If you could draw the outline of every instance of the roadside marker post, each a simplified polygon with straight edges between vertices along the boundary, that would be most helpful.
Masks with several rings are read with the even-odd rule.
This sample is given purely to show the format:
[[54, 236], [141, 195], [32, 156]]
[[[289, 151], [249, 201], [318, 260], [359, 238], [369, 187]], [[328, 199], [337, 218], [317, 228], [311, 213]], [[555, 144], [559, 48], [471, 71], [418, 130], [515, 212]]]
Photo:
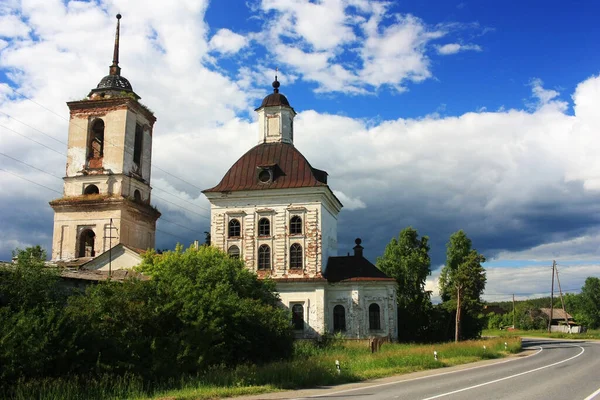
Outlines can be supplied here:
[[335, 362], [336, 368], [338, 375], [341, 374], [341, 366], [339, 360], [336, 360]]
[[438, 355], [437, 351], [432, 352], [434, 353], [434, 358], [437, 362], [438, 359]]

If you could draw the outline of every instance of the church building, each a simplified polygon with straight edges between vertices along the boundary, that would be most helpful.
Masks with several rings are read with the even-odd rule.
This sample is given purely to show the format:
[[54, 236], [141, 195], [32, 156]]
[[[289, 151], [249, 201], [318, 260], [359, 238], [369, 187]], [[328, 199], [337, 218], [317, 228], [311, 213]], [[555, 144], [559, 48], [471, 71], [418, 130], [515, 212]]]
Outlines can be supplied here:
[[211, 205], [211, 244], [244, 261], [247, 267], [263, 278], [269, 277], [275, 281], [283, 305], [291, 310], [296, 336], [300, 338], [314, 338], [326, 333], [340, 332], [348, 338], [387, 337], [397, 339], [396, 281], [387, 276], [364, 257], [360, 239], [355, 240], [354, 255], [338, 256], [337, 223], [342, 204], [327, 184], [327, 172], [313, 167], [294, 145], [294, 118], [296, 113], [285, 96], [279, 92], [280, 83], [275, 77], [273, 90], [256, 110], [258, 114], [258, 143], [238, 160], [215, 187], [203, 191]]
[[[81, 265], [110, 250], [115, 246], [119, 246], [107, 261], [111, 264], [115, 256], [123, 256], [117, 264], [127, 267], [139, 264], [140, 257], [136, 250], [154, 248], [156, 223], [161, 214], [151, 204], [151, 174], [152, 130], [156, 119], [151, 111], [139, 102], [140, 97], [134, 92], [130, 83], [122, 74], [119, 65], [119, 33], [121, 16], [117, 14], [117, 23], [113, 59], [109, 72], [89, 94], [84, 100], [67, 102], [70, 112], [66, 173], [62, 198], [49, 202], [55, 213], [52, 253], [52, 260], [56, 262], [71, 262], [75, 265]], [[96, 265], [94, 269], [101, 269], [107, 266]]]

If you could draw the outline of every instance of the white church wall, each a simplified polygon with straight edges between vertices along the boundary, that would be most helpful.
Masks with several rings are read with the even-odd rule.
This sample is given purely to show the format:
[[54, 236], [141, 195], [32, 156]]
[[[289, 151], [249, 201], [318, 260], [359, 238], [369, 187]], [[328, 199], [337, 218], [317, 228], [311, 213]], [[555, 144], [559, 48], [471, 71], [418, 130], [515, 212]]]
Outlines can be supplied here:
[[326, 207], [322, 206], [321, 209], [322, 233], [322, 273], [324, 273], [326, 268], [328, 258], [331, 256], [338, 256], [337, 227], [337, 216], [333, 215]]
[[[333, 308], [339, 304], [344, 306], [346, 318], [346, 331], [342, 333], [349, 338], [357, 338], [389, 336], [394, 340], [398, 338], [397, 325], [396, 282], [391, 281], [353, 281], [351, 282], [343, 282], [329, 285], [326, 290], [326, 328], [327, 332], [333, 332]], [[381, 329], [375, 330], [369, 330], [369, 306], [374, 303], [379, 305]]]
[[295, 336], [301, 338], [316, 338], [325, 332], [325, 317], [324, 313], [325, 297], [325, 288], [326, 282], [324, 281], [303, 282], [277, 283], [277, 290], [279, 294], [282, 305], [291, 311], [294, 304], [301, 304], [303, 307], [305, 324], [303, 331], [295, 331]]
[[[249, 269], [257, 272], [261, 276], [269, 275], [275, 277], [291, 276], [306, 277], [315, 277], [321, 273], [323, 260], [322, 231], [322, 212], [323, 192], [311, 192], [304, 190], [283, 190], [268, 192], [237, 194], [233, 196], [217, 198], [211, 197], [211, 243], [226, 252], [233, 245], [240, 247], [242, 257]], [[257, 269], [258, 249], [263, 243], [271, 247], [271, 270], [264, 271]], [[303, 268], [298, 270], [290, 269], [289, 250], [293, 243], [301, 244], [303, 251]], [[263, 237], [258, 236], [258, 223], [263, 216], [271, 222], [271, 235]], [[290, 218], [295, 215], [302, 217], [302, 234], [290, 235]], [[237, 219], [241, 225], [241, 237], [228, 237], [228, 226], [231, 219]], [[329, 235], [335, 235], [335, 218], [327, 218]], [[257, 195], [265, 196], [258, 199]]]

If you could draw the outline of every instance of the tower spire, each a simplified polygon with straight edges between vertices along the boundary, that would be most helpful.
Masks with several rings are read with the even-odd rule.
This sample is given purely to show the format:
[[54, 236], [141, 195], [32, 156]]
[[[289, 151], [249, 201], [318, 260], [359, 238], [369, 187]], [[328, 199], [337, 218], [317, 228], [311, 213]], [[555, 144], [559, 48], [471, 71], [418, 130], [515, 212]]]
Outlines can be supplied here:
[[120, 75], [120, 70], [122, 69], [118, 66], [119, 58], [119, 46], [120, 24], [120, 19], [122, 18], [121, 14], [116, 14], [117, 21], [117, 25], [116, 29], [115, 38], [113, 58], [112, 64], [109, 69], [109, 75]]

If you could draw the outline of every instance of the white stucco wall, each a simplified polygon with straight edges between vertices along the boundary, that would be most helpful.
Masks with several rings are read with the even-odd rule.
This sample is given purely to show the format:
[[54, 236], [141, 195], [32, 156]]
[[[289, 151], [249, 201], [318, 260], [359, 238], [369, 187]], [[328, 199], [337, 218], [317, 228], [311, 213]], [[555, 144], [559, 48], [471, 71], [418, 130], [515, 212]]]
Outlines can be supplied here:
[[[394, 340], [398, 338], [397, 324], [396, 282], [392, 281], [355, 281], [329, 284], [326, 291], [326, 330], [331, 333], [334, 327], [333, 322], [333, 308], [339, 304], [345, 308], [346, 316], [346, 331], [342, 333], [349, 338], [363, 338], [389, 336]], [[369, 330], [369, 306], [374, 303], [380, 306], [381, 330]]]
[[337, 256], [338, 247], [337, 236], [337, 222], [338, 224], [337, 216], [330, 212], [328, 208], [324, 206], [321, 207], [322, 241], [322, 257], [323, 261], [322, 266], [322, 273], [324, 273], [327, 265], [327, 261], [330, 256]]
[[305, 282], [283, 283], [277, 283], [277, 289], [282, 305], [291, 312], [293, 304], [301, 304], [303, 307], [305, 324], [303, 331], [295, 331], [295, 336], [301, 338], [315, 338], [323, 334], [325, 330], [325, 318], [324, 314], [325, 294], [325, 287], [326, 282]]
[[[237, 192], [228, 194], [208, 193], [207, 197], [211, 203], [211, 243], [226, 252], [233, 245], [240, 247], [242, 257], [248, 268], [256, 272], [261, 276], [285, 277], [289, 275], [305, 277], [314, 277], [320, 275], [323, 267], [322, 224], [322, 205], [332, 194], [328, 187], [317, 188], [279, 189], [264, 191], [255, 191]], [[290, 270], [289, 249], [294, 242], [301, 245], [304, 253], [302, 270]], [[271, 247], [271, 271], [257, 270], [257, 259], [258, 249], [263, 243]], [[291, 217], [295, 215], [301, 217], [303, 222], [302, 234], [290, 236], [289, 225]], [[230, 219], [237, 219], [241, 224], [241, 237], [228, 238], [228, 227]], [[258, 223], [261, 218], [268, 218], [271, 224], [271, 235], [263, 237], [258, 236]], [[335, 219], [329, 218], [329, 232], [335, 232], [335, 228], [330, 226]]]

